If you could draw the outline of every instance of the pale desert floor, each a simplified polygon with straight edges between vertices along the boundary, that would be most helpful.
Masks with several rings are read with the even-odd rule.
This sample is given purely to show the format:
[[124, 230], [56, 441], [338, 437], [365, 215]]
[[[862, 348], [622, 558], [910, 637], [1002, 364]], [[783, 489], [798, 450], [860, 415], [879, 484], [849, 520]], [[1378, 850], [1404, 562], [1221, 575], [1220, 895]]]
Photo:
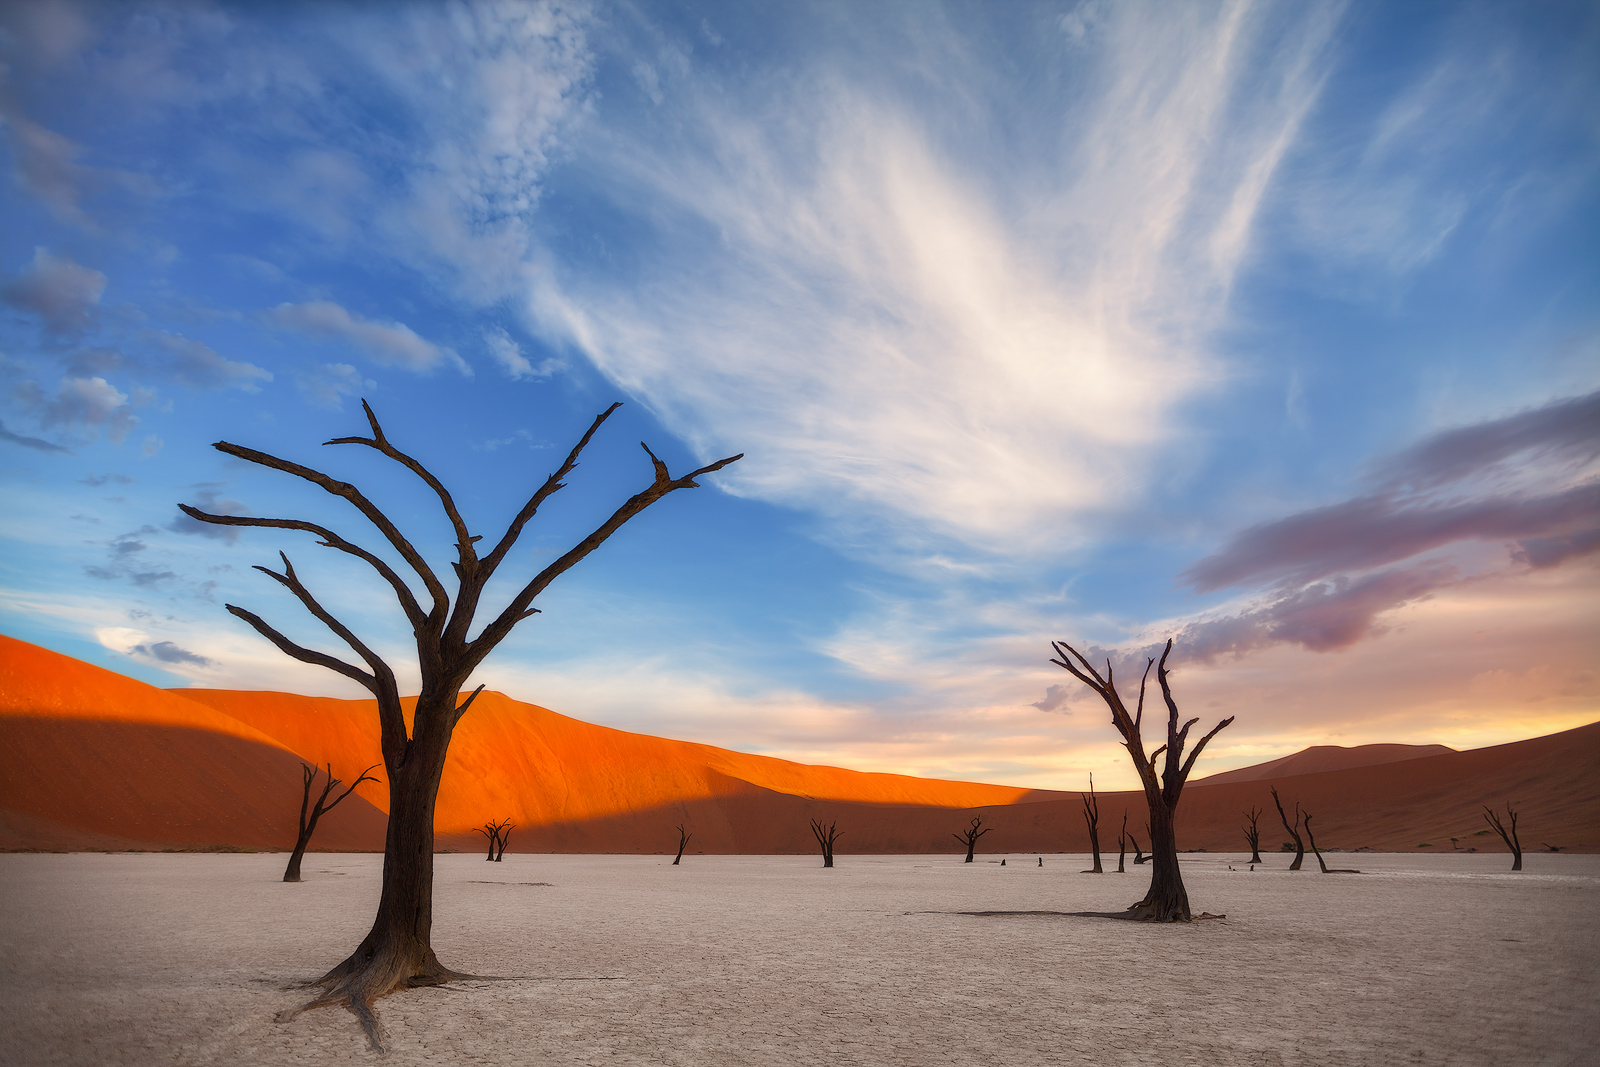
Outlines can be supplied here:
[[305, 995], [285, 988], [333, 965], [363, 936], [378, 894], [379, 855], [310, 855], [304, 884], [281, 884], [282, 855], [0, 855], [0, 1061], [9, 1064], [908, 1064], [1370, 1064], [1374, 1065], [1595, 1064], [1600, 1055], [1600, 856], [1529, 855], [1526, 873], [1510, 874], [1506, 855], [1338, 855], [1365, 875], [1287, 874], [1283, 856], [1249, 874], [1235, 855], [1186, 855], [1185, 878], [1194, 906], [1228, 918], [1166, 928], [1089, 917], [955, 915], [955, 911], [1115, 910], [1142, 895], [1148, 873], [1082, 875], [1083, 857], [999, 858], [843, 856], [831, 871], [813, 857], [689, 857], [676, 869], [664, 857], [511, 855], [498, 865], [467, 854], [438, 857], [434, 946], [449, 967], [529, 979], [404, 992], [378, 1002], [392, 1051], [379, 1060], [346, 1010], [320, 1010], [279, 1025], [272, 1016]]

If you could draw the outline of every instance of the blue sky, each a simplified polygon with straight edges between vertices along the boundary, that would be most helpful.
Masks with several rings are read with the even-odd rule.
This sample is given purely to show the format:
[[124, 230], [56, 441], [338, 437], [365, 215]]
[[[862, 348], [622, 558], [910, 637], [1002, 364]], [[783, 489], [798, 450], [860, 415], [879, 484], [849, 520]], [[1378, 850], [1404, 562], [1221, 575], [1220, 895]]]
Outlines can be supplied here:
[[363, 521], [314, 489], [209, 449], [220, 438], [298, 460], [363, 485], [442, 567], [452, 536], [424, 490], [369, 455], [319, 442], [364, 431], [360, 399], [456, 492], [471, 525], [492, 539], [601, 409], [625, 401], [506, 569], [529, 576], [649, 481], [643, 439], [678, 472], [739, 451], [746, 459], [652, 509], [550, 589], [477, 680], [589, 721], [812, 762], [1058, 788], [1130, 780], [1104, 715], [1048, 657], [1051, 638], [1079, 641], [1126, 664], [1175, 635], [1180, 700], [1204, 720], [1236, 714], [1205, 770], [1257, 762], [1315, 743], [1499, 743], [1596, 719], [1600, 266], [1600, 19], [1589, 4], [1076, 3], [1071, 5], [11, 4], [0, 17], [5, 182], [0, 184], [1, 629], [154, 683], [362, 695], [341, 677], [288, 661], [222, 608], [242, 603], [307, 643], [332, 641], [253, 566], [285, 552], [332, 610], [400, 664], [410, 636], [385, 587], [302, 537], [196, 528], [174, 506], [309, 518], [371, 543]]

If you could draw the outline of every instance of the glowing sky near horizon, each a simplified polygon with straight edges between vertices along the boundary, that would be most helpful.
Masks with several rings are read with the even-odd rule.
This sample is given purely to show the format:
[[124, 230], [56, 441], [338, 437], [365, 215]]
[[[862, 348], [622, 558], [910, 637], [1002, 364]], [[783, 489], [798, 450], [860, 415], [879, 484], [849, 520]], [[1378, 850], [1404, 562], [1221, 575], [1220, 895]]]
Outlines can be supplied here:
[[306, 643], [339, 650], [279, 587], [252, 569], [283, 549], [332, 611], [403, 666], [410, 634], [384, 585], [304, 537], [197, 527], [174, 506], [317, 519], [371, 545], [373, 531], [313, 488], [219, 455], [220, 438], [306, 462], [367, 487], [445, 572], [452, 535], [428, 495], [369, 456], [319, 442], [364, 431], [359, 398], [454, 490], [474, 530], [492, 539], [599, 410], [626, 401], [505, 570], [528, 576], [649, 480], [642, 438], [677, 471], [739, 451], [745, 460], [649, 511], [551, 589], [475, 680], [588, 721], [815, 763], [1060, 789], [1131, 781], [1103, 709], [1048, 658], [1050, 639], [1074, 639], [1127, 670], [1168, 635], [1178, 642], [1177, 696], [1205, 724], [1235, 714], [1197, 774], [1255, 763], [1316, 743], [1498, 744], [1600, 719], [1600, 256], [1600, 15], [1591, 4], [1086, 3], [1051, 4], [8, 4], [0, 12], [0, 168], [0, 630], [157, 684], [363, 695], [342, 677], [288, 660], [222, 609], [243, 603]]

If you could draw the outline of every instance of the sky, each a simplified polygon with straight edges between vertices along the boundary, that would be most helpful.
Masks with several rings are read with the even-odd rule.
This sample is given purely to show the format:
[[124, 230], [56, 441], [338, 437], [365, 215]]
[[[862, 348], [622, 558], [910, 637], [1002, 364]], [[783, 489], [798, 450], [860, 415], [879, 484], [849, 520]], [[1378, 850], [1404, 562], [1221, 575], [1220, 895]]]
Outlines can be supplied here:
[[1130, 787], [1135, 781], [1102, 705], [1050, 660], [1052, 640], [1070, 641], [1130, 680], [1168, 637], [1184, 717], [1233, 717], [1195, 774], [1270, 760], [1313, 744], [1499, 744], [1600, 720], [1600, 8], [1577, 3], [736, 3], [102, 4], [21, 2], [0, 6], [0, 631], [155, 684], [365, 696], [345, 677], [287, 659], [223, 607], [242, 604], [302, 643], [337, 653], [340, 643], [260, 571], [285, 553], [320, 600], [416, 685], [415, 648], [390, 589], [360, 563], [295, 532], [200, 525], [176, 509], [310, 519], [377, 551], [383, 539], [357, 512], [307, 482], [214, 451], [229, 440], [357, 483], [447, 575], [454, 535], [426, 485], [371, 450], [321, 443], [366, 432], [364, 398], [393, 442], [437, 473], [490, 544], [601, 410], [623, 402], [511, 554], [488, 597], [497, 605], [652, 479], [645, 443], [677, 474], [739, 452], [744, 459], [653, 506], [553, 585], [472, 681], [590, 722], [812, 763], [1046, 788]]

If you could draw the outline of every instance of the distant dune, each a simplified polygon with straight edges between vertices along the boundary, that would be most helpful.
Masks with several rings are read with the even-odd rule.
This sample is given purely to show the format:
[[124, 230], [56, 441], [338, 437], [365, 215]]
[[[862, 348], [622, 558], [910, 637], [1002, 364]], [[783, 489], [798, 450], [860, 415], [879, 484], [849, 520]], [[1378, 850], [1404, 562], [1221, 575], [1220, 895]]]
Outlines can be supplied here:
[[[493, 818], [513, 820], [512, 851], [659, 852], [674, 844], [679, 821], [695, 832], [691, 852], [788, 853], [810, 851], [809, 817], [839, 821], [841, 854], [956, 851], [951, 834], [975, 816], [996, 828], [982, 843], [991, 852], [1082, 852], [1088, 848], [1077, 794], [818, 767], [605, 728], [486, 691], [457, 729], [441, 789], [436, 821], [439, 848], [477, 849], [471, 828]], [[220, 845], [283, 849], [292, 844], [300, 793], [300, 762], [329, 763], [346, 780], [380, 760], [374, 702], [220, 690], [162, 690], [12, 638], [0, 637], [0, 848], [175, 848]], [[1317, 816], [1318, 842], [1325, 847], [1448, 850], [1452, 835], [1465, 847], [1499, 850], [1499, 841], [1479, 836], [1481, 803], [1517, 802], [1529, 850], [1546, 841], [1577, 851], [1600, 851], [1600, 723], [1557, 735], [1463, 753], [1440, 746], [1319, 746], [1270, 763], [1196, 780], [1180, 808], [1181, 847], [1237, 851], [1242, 811], [1254, 803], [1274, 816], [1262, 822], [1264, 848], [1283, 839], [1266, 789], [1275, 783], [1288, 804], [1298, 801]], [[365, 785], [320, 827], [314, 846], [327, 849], [381, 849], [387, 796], [383, 782]], [[1143, 796], [1115, 792], [1101, 795], [1101, 846], [1113, 852], [1122, 814], [1145, 844]]]
[[1370, 744], [1352, 747], [1318, 745], [1266, 763], [1224, 772], [1191, 781], [1191, 785], [1212, 785], [1273, 779], [1291, 776], [1372, 766], [1452, 753], [1456, 750], [1440, 745]]

